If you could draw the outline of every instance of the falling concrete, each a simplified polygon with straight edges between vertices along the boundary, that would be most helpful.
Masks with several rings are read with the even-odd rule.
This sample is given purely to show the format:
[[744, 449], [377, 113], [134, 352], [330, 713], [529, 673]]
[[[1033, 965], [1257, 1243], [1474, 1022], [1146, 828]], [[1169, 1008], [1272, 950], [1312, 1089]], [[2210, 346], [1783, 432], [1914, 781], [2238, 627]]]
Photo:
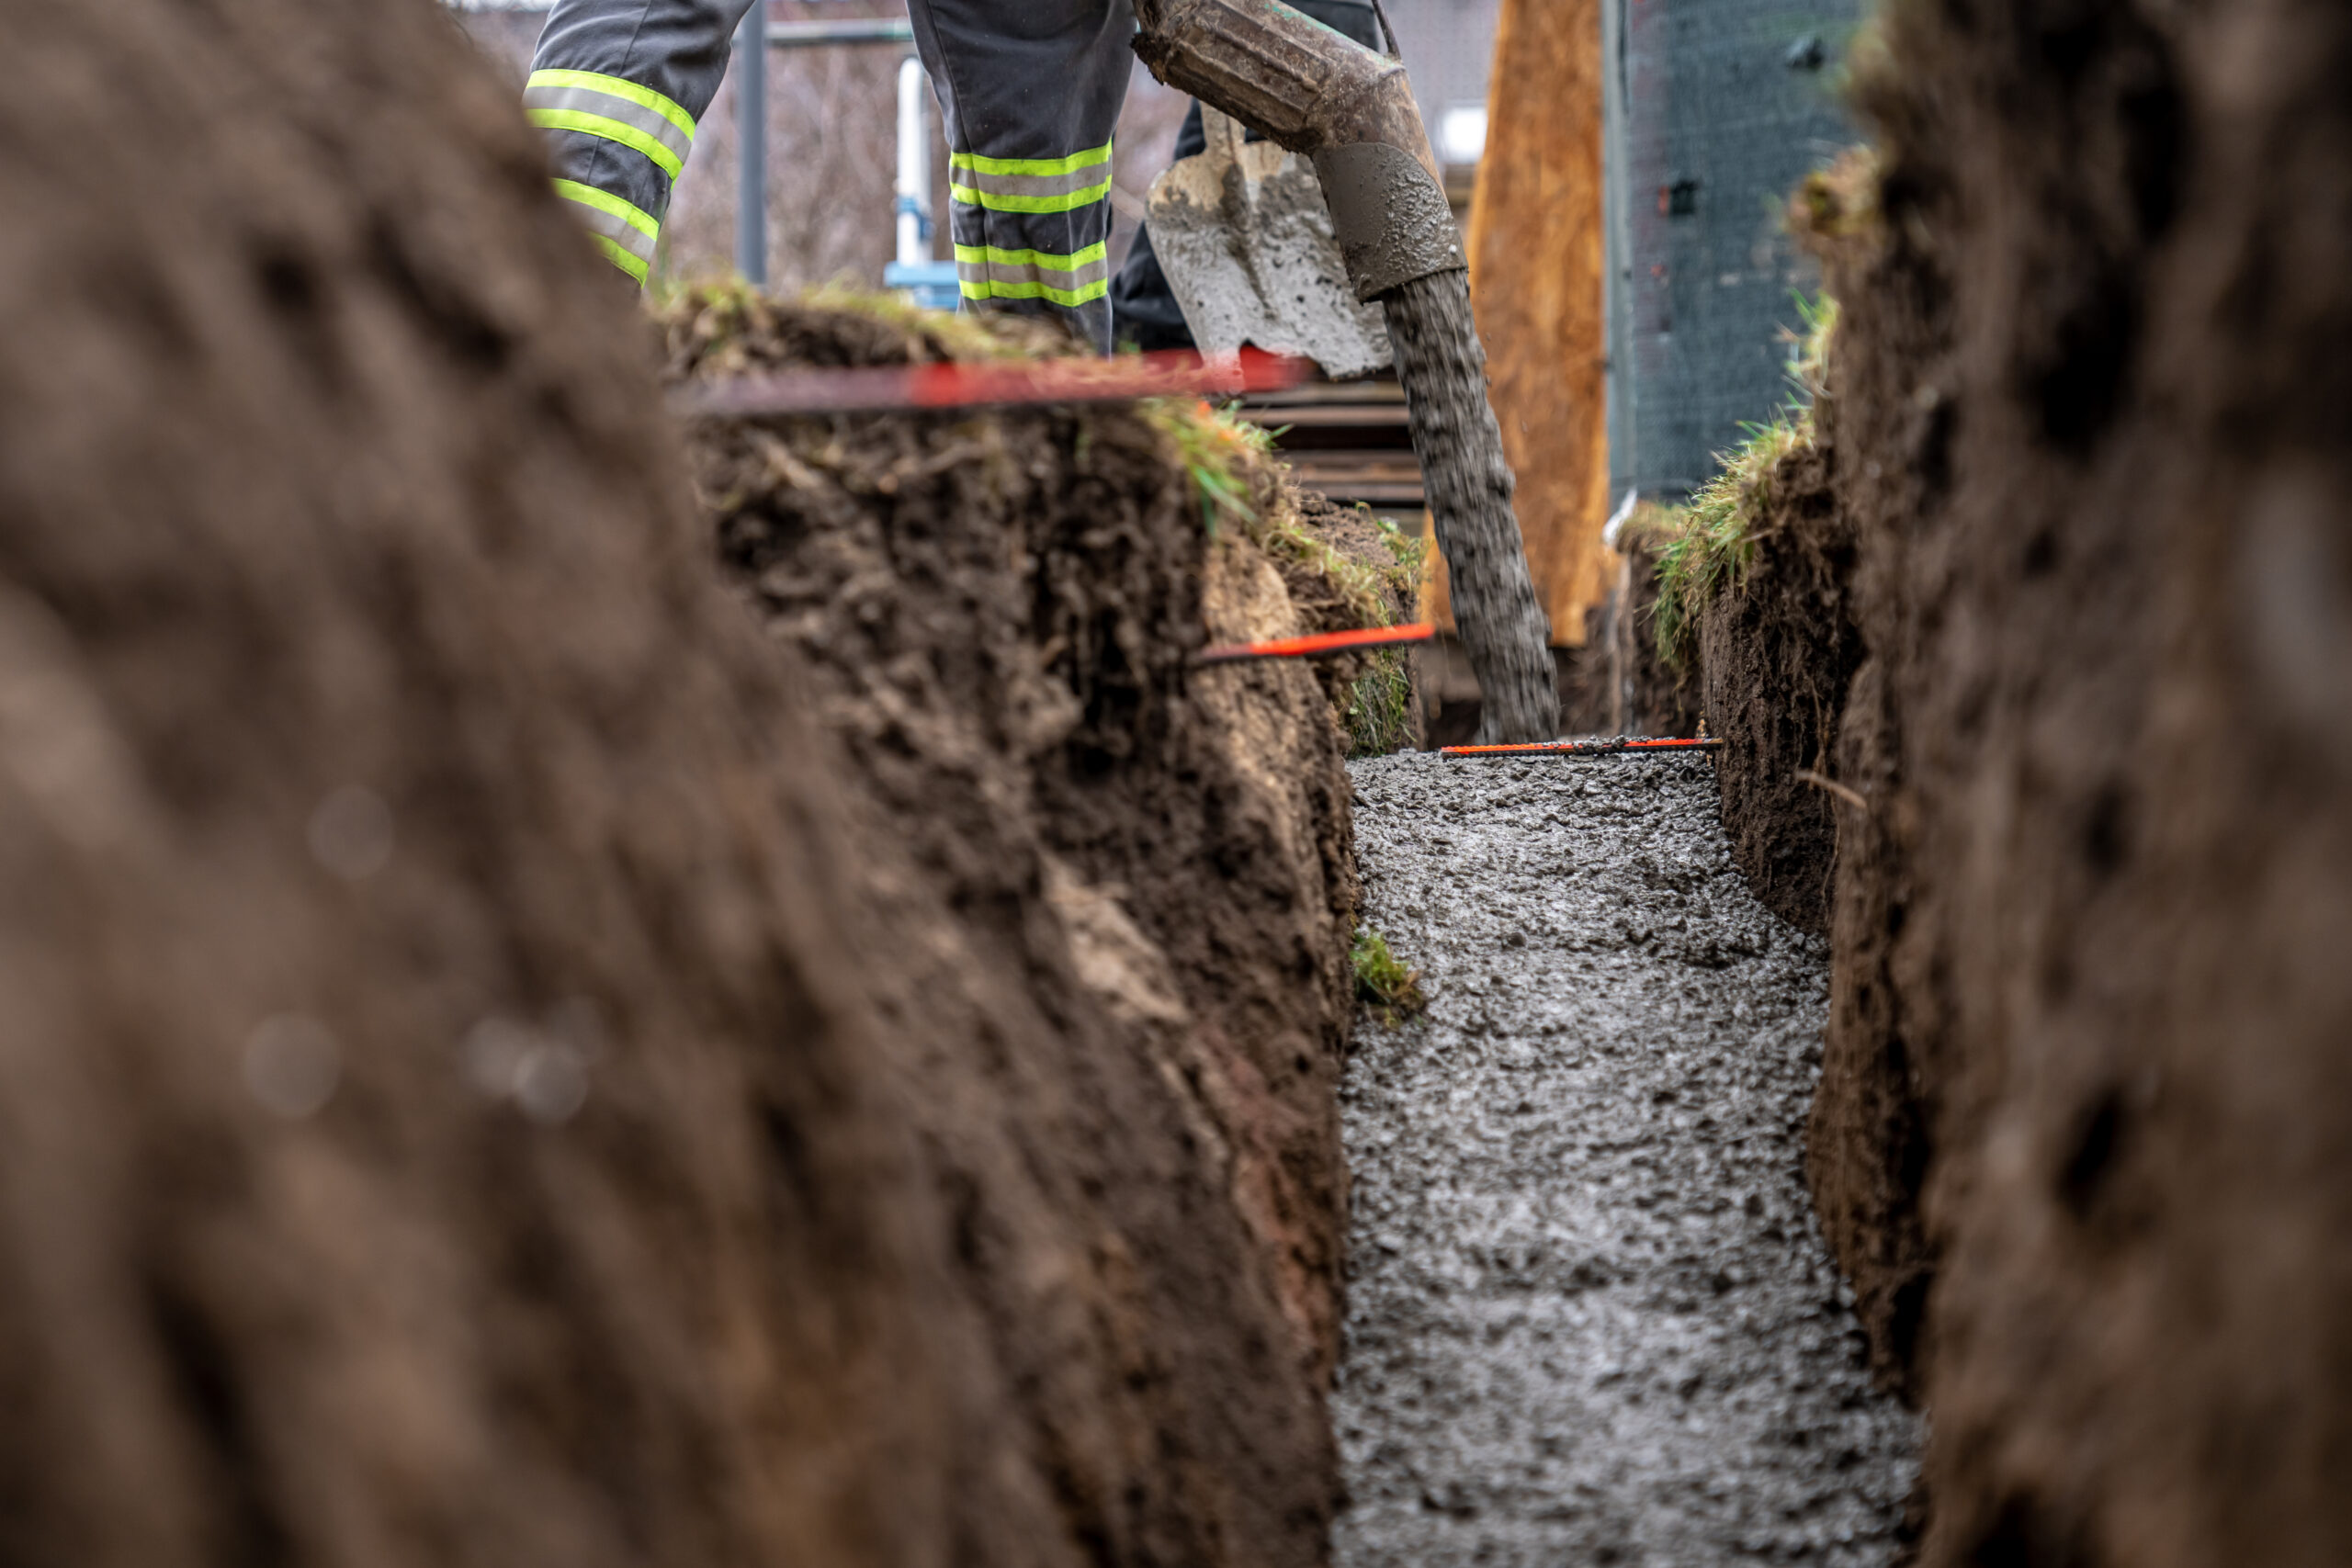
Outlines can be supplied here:
[[1354, 763], [1357, 835], [1372, 922], [1424, 977], [1430, 1012], [1401, 1028], [1362, 1027], [1342, 1099], [1353, 1185], [1347, 1340], [1335, 1407], [1350, 1499], [1335, 1538], [1339, 1568], [1608, 1564], [1680, 1568], [1764, 1561], [1873, 1568], [1892, 1562], [1922, 1434], [1918, 1418], [1871, 1389], [1847, 1294], [1826, 1255], [1803, 1182], [1801, 1133], [1818, 1067], [1826, 992], [1826, 945], [1776, 919], [1747, 893], [1719, 822], [1710, 761], [1699, 758], [1476, 762], [1408, 753]]

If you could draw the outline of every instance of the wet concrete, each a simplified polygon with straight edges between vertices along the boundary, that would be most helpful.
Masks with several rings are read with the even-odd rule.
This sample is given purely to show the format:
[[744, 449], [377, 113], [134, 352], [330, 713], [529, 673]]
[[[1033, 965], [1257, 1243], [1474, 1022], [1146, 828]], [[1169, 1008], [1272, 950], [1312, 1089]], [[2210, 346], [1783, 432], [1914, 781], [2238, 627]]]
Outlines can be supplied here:
[[1401, 959], [1424, 969], [1430, 1015], [1396, 1031], [1363, 1024], [1342, 1097], [1353, 1182], [1347, 1343], [1334, 1406], [1351, 1500], [1335, 1533], [1339, 1568], [1610, 1564], [1675, 1568], [1755, 1562], [1888, 1564], [1922, 1433], [1917, 1418], [1871, 1388], [1858, 1331], [1812, 1215], [1801, 1172], [1801, 1134], [1818, 1065], [1826, 995], [1826, 948], [1756, 903], [1733, 865], [1704, 758], [1481, 763], [1408, 752], [1352, 765], [1369, 917]]

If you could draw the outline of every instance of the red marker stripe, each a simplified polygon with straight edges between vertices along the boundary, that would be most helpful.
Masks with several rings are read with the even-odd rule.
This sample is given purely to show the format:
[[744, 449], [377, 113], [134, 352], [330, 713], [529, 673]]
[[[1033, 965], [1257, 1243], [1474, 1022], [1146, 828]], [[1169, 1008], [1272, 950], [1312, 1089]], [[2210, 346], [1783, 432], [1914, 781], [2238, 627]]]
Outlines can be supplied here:
[[1105, 358], [1074, 357], [1030, 361], [955, 362], [760, 373], [690, 384], [672, 395], [673, 410], [685, 418], [810, 415], [1129, 400], [1145, 397], [1226, 395], [1287, 389], [1305, 380], [1312, 368], [1309, 361], [1245, 347], [1236, 355], [1207, 358], [1187, 349]]
[[1599, 755], [1639, 751], [1715, 750], [1724, 745], [1721, 739], [1651, 739], [1597, 741], [1457, 746], [1441, 748], [1441, 754], [1451, 757], [1493, 757], [1565, 755]]
[[1207, 648], [1195, 656], [1194, 662], [1202, 665], [1262, 659], [1299, 658], [1426, 642], [1435, 636], [1434, 626], [1423, 623], [1385, 627], [1356, 629], [1244, 644], [1222, 645]]

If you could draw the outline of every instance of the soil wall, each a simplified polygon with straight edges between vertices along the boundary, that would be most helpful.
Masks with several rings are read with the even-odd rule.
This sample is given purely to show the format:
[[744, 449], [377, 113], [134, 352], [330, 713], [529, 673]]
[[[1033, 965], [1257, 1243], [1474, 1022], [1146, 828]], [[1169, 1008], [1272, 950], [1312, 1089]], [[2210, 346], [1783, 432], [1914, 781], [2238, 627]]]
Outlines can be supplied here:
[[1837, 776], [1868, 803], [1839, 814], [1834, 1012], [1810, 1157], [1817, 1202], [1861, 1299], [1882, 1365], [1932, 1411], [1926, 1562], [2021, 1565], [2325, 1564], [2352, 1559], [2352, 12], [2321, 0], [2221, 6], [2002, 1], [1894, 6], [1863, 80], [1883, 160], [1872, 202], [1817, 206], [1840, 303], [1838, 485], [1860, 544], [1852, 595], [1866, 649], [1838, 739]]
[[1738, 865], [1758, 900], [1785, 920], [1818, 936], [1827, 934], [1838, 795], [1827, 775], [1847, 692], [1863, 649], [1849, 599], [1855, 559], [1855, 536], [1849, 513], [1838, 503], [1836, 396], [1825, 391], [1812, 406], [1814, 436], [1778, 460], [1756, 487], [1752, 565], [1705, 603], [1695, 637], [1699, 685], [1709, 731], [1725, 743], [1716, 758], [1721, 807]]
[[[775, 604], [741, 535], [727, 547], [788, 648], [724, 592], [629, 300], [557, 203], [513, 98], [428, 0], [330, 8], [293, 0], [0, 6], [30, 73], [0, 111], [0, 180], [20, 221], [0, 251], [0, 1562], [125, 1564], [1314, 1563], [1334, 1489], [1319, 1377], [1329, 1362], [1339, 1179], [1329, 1126], [1351, 898], [1336, 731], [1309, 675], [1253, 671], [1225, 689], [1186, 685], [1182, 650], [1216, 626], [1291, 615], [1272, 567], [1188, 535], [1184, 474], [1117, 421], [996, 424], [957, 452], [871, 425], [838, 437], [890, 463], [869, 492], [831, 473], [767, 517], [833, 601]], [[877, 503], [893, 474], [909, 494], [995, 496], [976, 520]], [[1191, 859], [1236, 870], [1229, 904], [1182, 905]], [[1090, 432], [1104, 454], [1091, 480], [1069, 455]]]
[[[1036, 1165], [1085, 1164], [1057, 1142], [1087, 1119], [1086, 1055], [1126, 1055], [1179, 1097], [1198, 1156], [1252, 1236], [1157, 1237], [1156, 1251], [1191, 1255], [1204, 1281], [1236, 1270], [1283, 1309], [1283, 1343], [1317, 1389], [1335, 1359], [1344, 1180], [1337, 1147], [1336, 1089], [1354, 984], [1345, 952], [1358, 897], [1333, 695], [1301, 663], [1188, 668], [1203, 644], [1298, 635], [1302, 610], [1274, 563], [1232, 525], [1213, 532], [1164, 422], [1193, 414], [1113, 408], [954, 415], [707, 423], [694, 436], [697, 479], [724, 563], [773, 635], [804, 660], [827, 727], [844, 739], [874, 859], [911, 863], [881, 880], [948, 911], [975, 966], [1045, 995], [1076, 983], [1115, 1015], [1102, 1042], [1069, 1043], [1080, 1058], [993, 1075], [958, 1045], [908, 1087], [935, 1141], [991, 1145], [1036, 1112], [1035, 1074], [1070, 1080], [1077, 1102], [1019, 1138]], [[674, 378], [820, 365], [901, 363], [972, 351], [973, 323], [902, 315], [878, 302], [829, 310], [721, 292], [691, 296], [666, 320]], [[1166, 1389], [1177, 1404], [1216, 1421], [1302, 1384], [1281, 1378], [1269, 1388]], [[1023, 346], [1047, 335], [1009, 318], [992, 329]], [[1257, 504], [1276, 504], [1273, 469], [1256, 464]], [[1008, 1302], [1007, 1325], [1023, 1337], [1035, 1303]], [[1008, 1258], [1001, 1288], [1019, 1290], [1036, 1269]], [[918, 1010], [937, 987], [922, 984], [886, 1007]], [[1198, 1306], [1221, 1336], [1240, 1308]], [[1069, 1349], [1043, 1343], [1025, 1353], [1048, 1365]], [[1144, 1111], [1129, 1107], [1104, 1117], [1108, 1132]], [[932, 1031], [960, 1043], [967, 1023]], [[1114, 1165], [1145, 1150], [1105, 1148]], [[981, 1180], [980, 1202], [1006, 1201]]]

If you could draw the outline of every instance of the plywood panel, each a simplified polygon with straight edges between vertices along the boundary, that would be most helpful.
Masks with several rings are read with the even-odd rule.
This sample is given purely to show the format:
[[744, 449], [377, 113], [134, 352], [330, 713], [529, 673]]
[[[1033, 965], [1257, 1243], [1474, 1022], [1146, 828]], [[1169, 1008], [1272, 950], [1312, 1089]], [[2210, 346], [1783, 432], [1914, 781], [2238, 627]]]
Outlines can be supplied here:
[[[1605, 349], [1599, 0], [1504, 0], [1489, 89], [1489, 136], [1472, 205], [1468, 238], [1474, 302], [1489, 361], [1493, 401], [1518, 483], [1518, 517], [1555, 645], [1577, 646], [1585, 639], [1585, 612], [1602, 599], [1615, 569], [1600, 538], [1609, 510], [1604, 360]], [[1450, 628], [1442, 563], [1433, 567], [1428, 611]]]

